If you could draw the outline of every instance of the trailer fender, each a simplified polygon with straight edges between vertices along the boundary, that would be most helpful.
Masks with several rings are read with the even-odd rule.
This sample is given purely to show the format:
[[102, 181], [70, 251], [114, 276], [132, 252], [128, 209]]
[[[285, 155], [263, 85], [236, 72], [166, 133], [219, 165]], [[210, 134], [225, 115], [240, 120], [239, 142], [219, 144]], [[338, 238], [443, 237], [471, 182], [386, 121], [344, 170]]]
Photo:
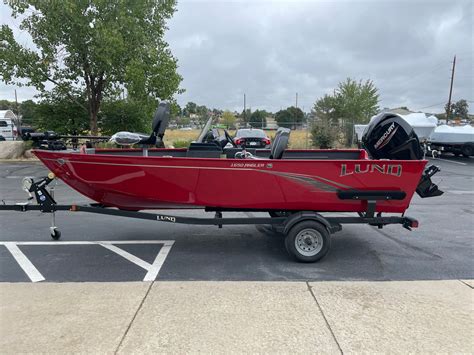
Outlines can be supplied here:
[[288, 217], [284, 224], [283, 233], [286, 235], [292, 227], [298, 223], [308, 220], [312, 220], [321, 223], [328, 231], [331, 234], [341, 230], [342, 226], [339, 224], [332, 224], [326, 219], [321, 215], [315, 212], [308, 211], [299, 212], [295, 213]]

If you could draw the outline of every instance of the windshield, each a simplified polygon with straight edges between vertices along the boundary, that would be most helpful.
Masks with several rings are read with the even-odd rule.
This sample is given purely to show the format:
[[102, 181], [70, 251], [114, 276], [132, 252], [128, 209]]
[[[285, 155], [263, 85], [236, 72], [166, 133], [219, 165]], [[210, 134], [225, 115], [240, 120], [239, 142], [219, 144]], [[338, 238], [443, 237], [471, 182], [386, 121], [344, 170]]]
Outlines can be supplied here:
[[237, 131], [236, 136], [237, 137], [241, 138], [242, 137], [251, 137], [264, 138], [266, 137], [265, 132], [259, 129], [251, 129], [253, 130], [247, 129], [241, 129]]

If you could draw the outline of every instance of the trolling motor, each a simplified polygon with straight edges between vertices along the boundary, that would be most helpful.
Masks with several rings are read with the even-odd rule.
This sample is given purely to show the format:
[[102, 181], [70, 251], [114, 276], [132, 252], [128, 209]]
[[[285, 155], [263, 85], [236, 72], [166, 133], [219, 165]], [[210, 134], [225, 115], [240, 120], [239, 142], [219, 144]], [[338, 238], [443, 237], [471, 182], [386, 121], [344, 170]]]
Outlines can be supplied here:
[[[378, 115], [371, 121], [365, 130], [362, 139], [362, 144], [364, 148], [369, 154], [372, 159], [409, 160], [422, 160], [424, 156], [418, 137], [410, 124], [397, 114], [389, 113], [384, 112]], [[440, 171], [439, 167], [430, 164], [425, 170], [421, 178], [416, 190], [419, 196], [423, 198], [443, 195], [443, 191], [439, 190], [437, 185], [431, 181], [431, 177], [435, 174]]]
[[144, 134], [123, 131], [115, 133], [110, 139], [110, 142], [125, 146], [137, 145], [146, 146], [154, 146], [158, 148], [165, 148], [163, 139], [166, 128], [167, 128], [170, 116], [170, 105], [168, 102], [162, 101], [155, 112], [152, 124], [152, 133], [148, 136]]

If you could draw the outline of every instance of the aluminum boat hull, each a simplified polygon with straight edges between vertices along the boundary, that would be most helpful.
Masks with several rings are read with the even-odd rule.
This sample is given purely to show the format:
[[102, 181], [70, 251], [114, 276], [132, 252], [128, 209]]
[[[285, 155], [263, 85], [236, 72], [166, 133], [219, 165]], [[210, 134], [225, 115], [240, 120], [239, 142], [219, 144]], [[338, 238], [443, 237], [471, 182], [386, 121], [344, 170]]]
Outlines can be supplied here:
[[407, 196], [401, 200], [381, 201], [377, 203], [377, 212], [403, 213], [408, 207], [424, 169], [427, 161], [368, 160], [364, 151], [359, 159], [342, 160], [268, 159], [230, 159], [145, 156], [101, 154], [81, 154], [77, 152], [35, 150], [34, 154], [60, 179], [80, 193], [101, 204], [129, 210], [206, 207], [220, 209], [280, 211], [363, 212], [367, 207], [367, 201], [343, 200], [338, 197], [338, 192], [350, 190], [404, 191]]

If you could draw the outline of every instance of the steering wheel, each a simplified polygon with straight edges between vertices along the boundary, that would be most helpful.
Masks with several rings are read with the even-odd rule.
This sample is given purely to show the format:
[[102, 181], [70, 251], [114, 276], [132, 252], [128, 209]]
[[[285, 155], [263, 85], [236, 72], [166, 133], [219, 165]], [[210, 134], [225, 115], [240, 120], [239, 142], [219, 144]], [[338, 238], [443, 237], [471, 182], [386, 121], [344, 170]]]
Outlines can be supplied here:
[[230, 135], [227, 130], [224, 129], [224, 131], [225, 137], [228, 142], [229, 143], [235, 148], [237, 148], [237, 146]]

